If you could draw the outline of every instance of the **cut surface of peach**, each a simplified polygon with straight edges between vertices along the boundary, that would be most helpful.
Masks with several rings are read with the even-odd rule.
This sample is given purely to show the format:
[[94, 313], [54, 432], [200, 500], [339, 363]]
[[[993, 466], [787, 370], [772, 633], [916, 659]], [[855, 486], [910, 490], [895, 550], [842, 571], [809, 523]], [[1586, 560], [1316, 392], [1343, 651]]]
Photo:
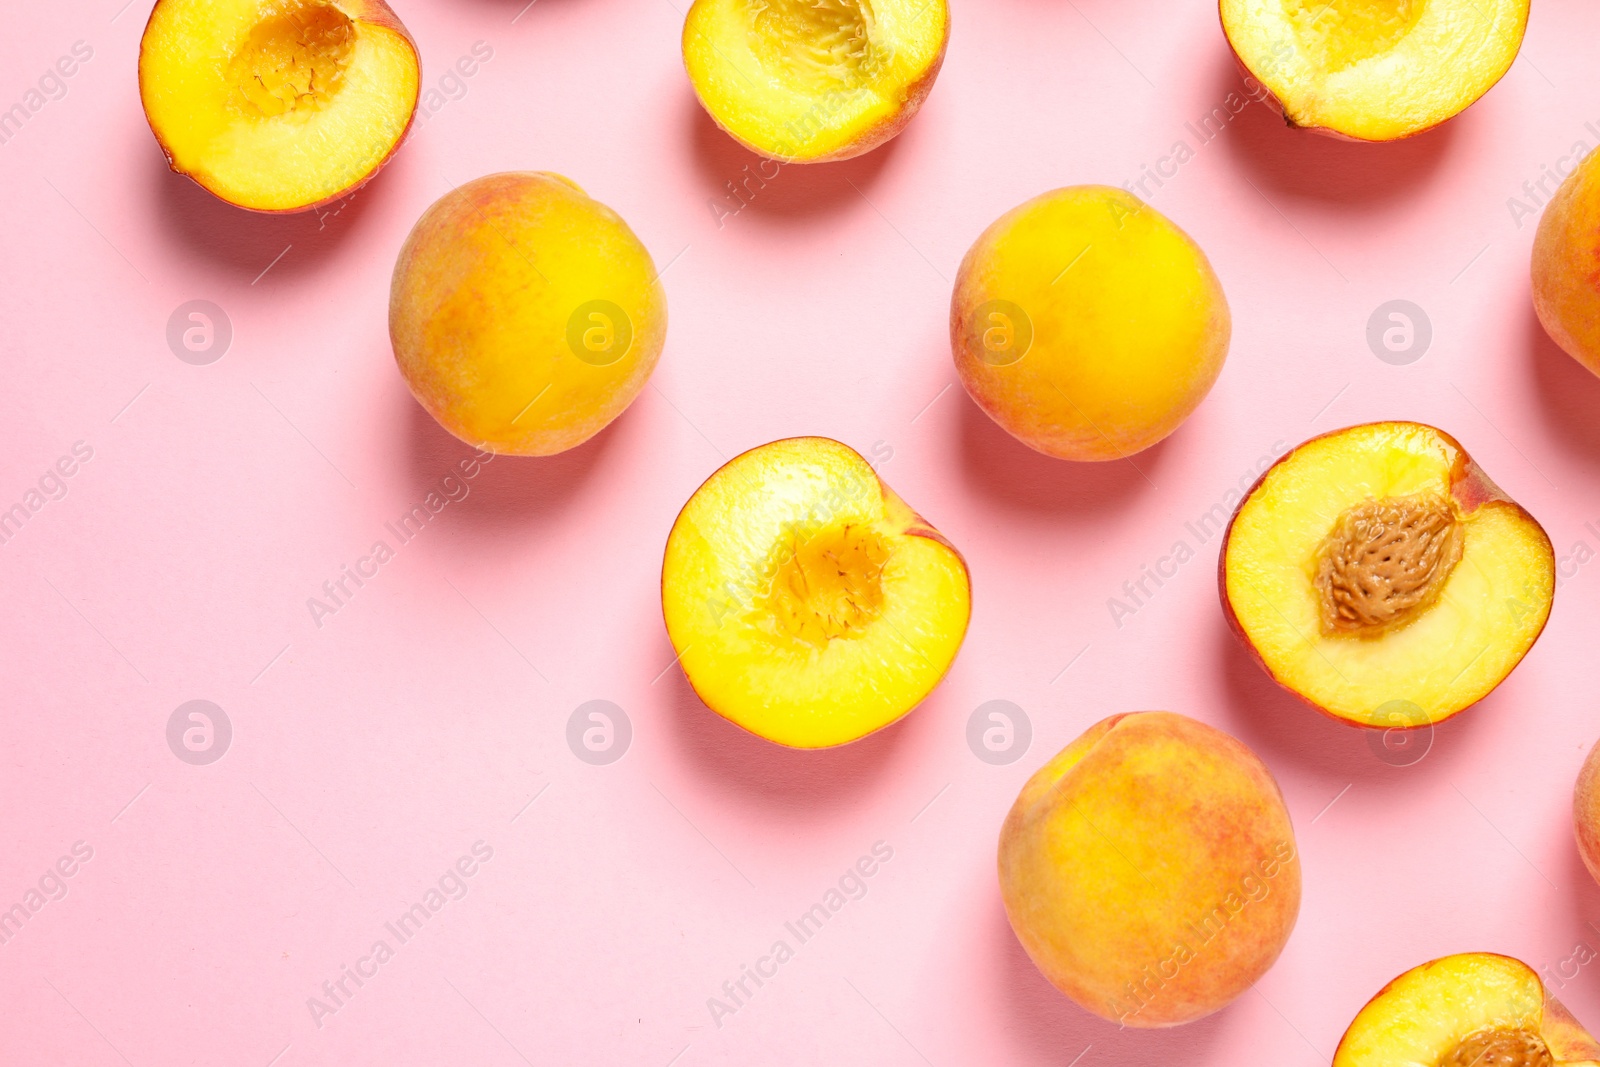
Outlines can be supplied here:
[[418, 53], [407, 31], [382, 0], [159, 0], [146, 26], [140, 48], [139, 81], [145, 114], [172, 167], [230, 204], [261, 211], [293, 211], [313, 207], [349, 193], [377, 171], [402, 140], [416, 105], [420, 86]]
[[1489, 953], [1467, 953], [1449, 956], [1418, 966], [1392, 981], [1360, 1011], [1344, 1035], [1333, 1060], [1334, 1067], [1592, 1067], [1600, 1062], [1600, 1047], [1562, 1004], [1550, 995], [1533, 969], [1516, 959]]
[[864, 458], [843, 444], [823, 437], [775, 441], [740, 455], [718, 470], [688, 501], [671, 530], [664, 557], [661, 599], [668, 633], [688, 681], [708, 707], [753, 733], [792, 747], [811, 748], [839, 745], [873, 732], [906, 714], [932, 691], [951, 665], [964, 636], [970, 611], [970, 588], [965, 564], [959, 553], [882, 482]]
[[719, 126], [750, 149], [772, 158], [795, 162], [816, 162], [860, 155], [894, 136], [915, 113], [932, 86], [944, 54], [949, 32], [949, 13], [945, 0], [695, 0], [687, 14], [682, 41], [685, 66], [701, 103]]
[[1386, 141], [1421, 132], [1459, 113], [1490, 89], [1512, 64], [1520, 47], [1528, 16], [1529, 0], [1220, 0], [1221, 20], [1239, 62], [1276, 98], [1291, 125], [1310, 127], [1357, 140]]
[[1548, 617], [1554, 590], [1554, 556], [1546, 533], [1527, 512], [1504, 495], [1448, 433], [1418, 423], [1386, 422], [1353, 427], [1306, 441], [1270, 468], [1239, 506], [1223, 545], [1219, 569], [1224, 608], [1237, 634], [1279, 683], [1335, 718], [1366, 726], [1420, 726], [1448, 718], [1485, 696], [1516, 666], [1537, 639]]

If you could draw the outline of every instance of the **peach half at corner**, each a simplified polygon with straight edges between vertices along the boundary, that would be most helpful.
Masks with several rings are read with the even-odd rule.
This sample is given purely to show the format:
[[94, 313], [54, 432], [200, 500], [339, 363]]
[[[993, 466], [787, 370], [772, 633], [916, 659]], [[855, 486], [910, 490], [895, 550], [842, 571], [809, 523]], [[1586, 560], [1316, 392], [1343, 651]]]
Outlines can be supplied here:
[[1593, 152], [1564, 180], [1544, 211], [1537, 230], [1532, 257], [1532, 288], [1535, 310], [1547, 333], [1561, 348], [1593, 373], [1600, 374], [1600, 278], [1594, 266], [1600, 255], [1600, 152]]
[[1238, 62], [1275, 98], [1289, 124], [1351, 140], [1390, 141], [1422, 132], [1458, 114], [1487, 92], [1508, 70], [1520, 50], [1529, 11], [1529, 0], [1220, 0], [1221, 23]]
[[416, 399], [448, 431], [469, 444], [503, 455], [551, 455], [582, 444], [621, 414], [645, 386], [664, 345], [667, 322], [666, 299], [648, 251], [620, 216], [559, 174], [510, 171], [473, 180], [444, 195], [420, 217], [401, 250], [393, 273], [389, 312], [390, 337], [398, 365]]
[[147, 119], [171, 167], [230, 204], [262, 212], [290, 212], [312, 208], [349, 194], [377, 172], [401, 142], [411, 122], [420, 91], [419, 54], [411, 37], [384, 0], [157, 0], [142, 37], [138, 64], [141, 99]]
[[1519, 960], [1489, 952], [1451, 955], [1413, 968], [1392, 981], [1361, 1009], [1340, 1041], [1332, 1067], [1593, 1067], [1600, 1067], [1600, 1045], [1543, 984], [1533, 969]]
[[806, 163], [845, 159], [863, 154], [896, 136], [922, 105], [942, 64], [949, 35], [949, 11], [945, 0], [693, 0], [686, 18], [681, 41], [685, 66], [697, 98], [718, 126], [750, 150], [780, 161]]
[[1218, 564], [1223, 610], [1237, 635], [1278, 683], [1329, 716], [1359, 726], [1413, 728], [1443, 721], [1484, 697], [1504, 679], [1531, 648], [1548, 619], [1554, 592], [1556, 558], [1541, 525], [1495, 485], [1453, 437], [1429, 425], [1380, 421], [1315, 437], [1292, 450], [1265, 473], [1238, 506], [1225, 537]]
[[982, 233], [961, 262], [950, 307], [950, 341], [958, 374], [971, 398], [1006, 431], [1035, 450], [1057, 458], [1088, 461], [1121, 459], [1169, 436], [1202, 401], [1221, 372], [1231, 337], [1231, 317], [1222, 287], [1203, 252], [1185, 233], [1129, 192], [1104, 186], [1076, 186], [1045, 193], [1005, 213]]
[[1170, 712], [1143, 712], [1109, 717], [1093, 726], [1027, 780], [1005, 821], [998, 846], [999, 883], [1009, 923], [1036, 966], [1052, 984], [1088, 1011], [1129, 1027], [1166, 1027], [1198, 1019], [1225, 1006], [1265, 974], [1280, 954], [1295, 924], [1301, 899], [1301, 871], [1288, 810], [1269, 770], [1250, 749], [1223, 731]]
[[690, 498], [672, 527], [665, 551], [661, 584], [665, 626], [686, 679], [707, 707], [745, 729], [780, 745], [820, 749], [853, 741], [896, 721], [927, 697], [948, 671], [962, 643], [969, 620], [971, 589], [963, 556], [883, 482], [862, 455], [832, 439], [809, 437], [778, 440], [739, 455], [715, 472]]

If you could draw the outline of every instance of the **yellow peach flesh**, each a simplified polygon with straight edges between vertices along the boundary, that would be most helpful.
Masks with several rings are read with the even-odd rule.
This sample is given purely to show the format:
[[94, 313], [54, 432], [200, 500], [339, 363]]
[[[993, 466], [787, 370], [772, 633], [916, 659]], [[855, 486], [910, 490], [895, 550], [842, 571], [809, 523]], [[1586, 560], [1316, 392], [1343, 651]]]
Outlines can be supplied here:
[[[1292, 451], [1265, 474], [1240, 505], [1229, 528], [1220, 558], [1220, 585], [1226, 613], [1239, 636], [1278, 682], [1330, 716], [1359, 725], [1417, 727], [1444, 720], [1479, 700], [1503, 680], [1530, 649], [1547, 620], [1554, 591], [1554, 553], [1541, 526], [1488, 479], [1454, 439], [1433, 427], [1393, 421], [1359, 426], [1315, 438]], [[1386, 501], [1421, 501], [1448, 509], [1462, 539], [1458, 559], [1433, 576], [1440, 584], [1387, 626], [1329, 627], [1325, 587], [1318, 582], [1330, 534], [1351, 511]]]
[[672, 527], [662, 567], [662, 602], [668, 633], [686, 677], [708, 707], [755, 734], [792, 747], [817, 749], [853, 741], [900, 718], [924, 699], [947, 672], [962, 642], [970, 613], [970, 590], [965, 564], [958, 552], [885, 485], [859, 453], [825, 438], [796, 438], [763, 445], [723, 465], [691, 498]]
[[1465, 109], [1496, 83], [1516, 58], [1526, 25], [1530, 0], [1220, 0], [1223, 29], [1239, 61], [1280, 104], [1289, 123], [1351, 139], [1381, 142], [1405, 137], [1433, 127]]
[[913, 116], [932, 87], [947, 45], [950, 18], [945, 0], [693, 0], [681, 36], [685, 66], [699, 100], [718, 125], [752, 151], [787, 162], [820, 162], [857, 156], [894, 137]]
[[303, 210], [346, 195], [374, 174], [399, 144], [412, 118], [420, 89], [419, 58], [413, 42], [392, 11], [380, 0], [160, 0], [151, 14], [141, 42], [139, 68], [140, 93], [149, 123], [175, 171], [185, 174], [223, 200], [253, 210], [276, 212]]

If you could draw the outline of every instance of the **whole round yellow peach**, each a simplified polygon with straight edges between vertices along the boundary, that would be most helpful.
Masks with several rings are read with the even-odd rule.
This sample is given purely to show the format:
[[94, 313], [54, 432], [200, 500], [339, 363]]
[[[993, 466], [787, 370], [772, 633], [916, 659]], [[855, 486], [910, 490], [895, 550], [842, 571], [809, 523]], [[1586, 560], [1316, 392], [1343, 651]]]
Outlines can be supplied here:
[[1264, 764], [1240, 741], [1193, 719], [1162, 711], [1113, 716], [1093, 726], [1027, 781], [1005, 821], [999, 844], [999, 880], [1006, 912], [1018, 939], [1046, 978], [1085, 1009], [1128, 1027], [1162, 1027], [1187, 1022], [1220, 1009], [1250, 987], [1276, 961], [1294, 925], [1301, 897], [1301, 872], [1290, 819], [1277, 784]]
[[495, 453], [550, 456], [581, 444], [614, 420], [642, 390], [661, 353], [666, 331], [666, 301], [650, 255], [622, 218], [563, 176], [514, 171], [478, 178], [445, 195], [422, 215], [401, 250], [392, 279], [389, 320], [392, 345], [400, 369], [417, 400], [445, 429], [464, 441]]
[[1561, 348], [1595, 374], [1600, 374], [1600, 273], [1595, 265], [1600, 258], [1600, 151], [1591, 154], [1563, 182], [1543, 212], [1537, 231], [1532, 256], [1532, 290], [1536, 313], [1546, 331]]
[[1230, 340], [1231, 318], [1222, 287], [1204, 254], [1185, 233], [1129, 192], [1104, 186], [1076, 186], [1048, 192], [1005, 213], [985, 230], [961, 262], [949, 314], [955, 367], [969, 395], [1002, 427], [1031, 448], [1058, 458], [1090, 461], [1119, 459], [1151, 446], [1172, 432], [1202, 402], [1221, 370]]

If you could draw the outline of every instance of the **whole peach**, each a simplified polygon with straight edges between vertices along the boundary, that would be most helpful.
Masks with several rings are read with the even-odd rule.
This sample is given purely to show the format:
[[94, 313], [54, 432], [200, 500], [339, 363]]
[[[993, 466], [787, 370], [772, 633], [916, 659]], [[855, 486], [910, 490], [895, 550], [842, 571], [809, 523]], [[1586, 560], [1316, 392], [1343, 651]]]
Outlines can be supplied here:
[[1277, 784], [1264, 764], [1245, 745], [1213, 727], [1169, 712], [1144, 712], [1105, 718], [1062, 751], [1026, 783], [1005, 821], [999, 843], [999, 879], [1006, 911], [1014, 931], [1037, 967], [1057, 988], [1088, 1010], [1125, 1026], [1160, 1027], [1191, 1021], [1224, 1007], [1264, 974], [1282, 951], [1299, 913], [1301, 873], [1290, 819]]
[[666, 331], [666, 300], [648, 252], [621, 217], [561, 175], [514, 171], [475, 179], [446, 194], [422, 215], [401, 250], [393, 274], [389, 314], [391, 341], [399, 368], [418, 401], [447, 430], [468, 443], [498, 453], [547, 456], [581, 444], [616, 418], [643, 388], [661, 353]]
[[1149, 447], [1173, 432], [1204, 399], [1221, 371], [1230, 344], [1231, 318], [1222, 287], [1203, 252], [1182, 230], [1129, 192], [1104, 186], [1076, 186], [1045, 193], [1005, 213], [981, 234], [961, 262], [950, 306], [950, 335], [956, 369], [971, 398], [1004, 429], [1033, 449], [1064, 460], [1116, 460]]
[[1532, 257], [1532, 290], [1535, 309], [1542, 326], [1561, 348], [1591, 371], [1600, 374], [1600, 151], [1591, 154], [1563, 182], [1543, 212], [1536, 234]]

